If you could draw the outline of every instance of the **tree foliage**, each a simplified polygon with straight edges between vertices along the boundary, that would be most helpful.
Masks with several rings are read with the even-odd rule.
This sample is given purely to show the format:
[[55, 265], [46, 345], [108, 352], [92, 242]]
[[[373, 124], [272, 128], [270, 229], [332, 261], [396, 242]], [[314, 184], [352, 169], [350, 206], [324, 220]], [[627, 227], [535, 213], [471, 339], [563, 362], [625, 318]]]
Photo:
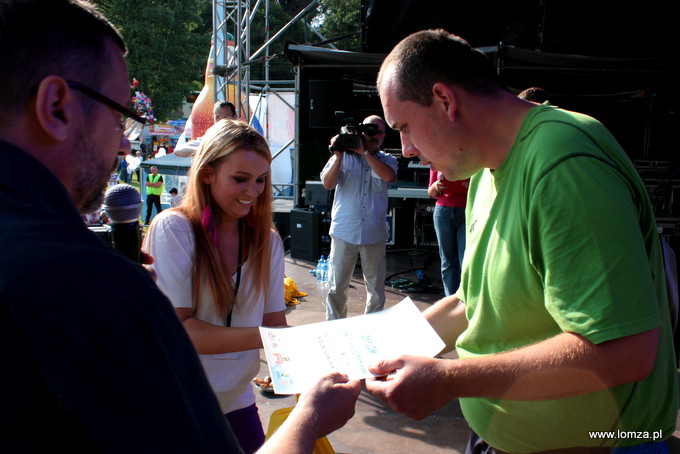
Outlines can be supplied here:
[[[309, 33], [302, 22], [298, 22], [293, 25], [269, 46], [269, 66], [270, 72], [269, 76], [271, 80], [292, 80], [294, 76], [292, 70], [292, 64], [283, 56], [284, 46], [287, 39], [296, 43], [306, 43]], [[251, 25], [250, 39], [252, 52], [256, 51], [267, 41], [265, 8], [261, 5], [255, 13]], [[273, 36], [294, 18], [285, 13], [277, 1], [270, 0], [269, 13], [269, 39]], [[263, 60], [251, 66], [251, 80], [265, 80], [264, 64]]]
[[348, 36], [333, 43], [339, 49], [354, 51], [361, 51], [362, 47], [361, 26], [361, 0], [321, 0], [316, 16], [312, 22], [317, 23], [320, 33], [329, 40], [333, 40], [344, 36]]
[[[92, 0], [120, 30], [128, 46], [128, 63], [131, 77], [139, 81], [139, 87], [152, 101], [155, 114], [158, 120], [163, 121], [180, 108], [185, 96], [202, 88], [206, 63], [209, 54], [212, 31], [212, 0]], [[322, 0], [316, 10], [312, 10], [305, 18], [324, 37], [339, 49], [361, 51], [361, 0]], [[296, 22], [269, 47], [269, 76], [271, 80], [293, 80], [292, 64], [283, 56], [284, 44], [287, 40], [302, 44], [318, 44], [324, 40], [301, 22]], [[255, 52], [266, 42], [265, 11], [260, 1], [250, 26], [251, 51]], [[269, 36], [271, 37], [292, 19], [275, 0], [270, 0], [269, 13]], [[265, 80], [264, 61], [260, 60], [250, 66], [252, 80]], [[335, 38], [348, 36], [340, 41]], [[259, 3], [251, 0], [251, 6]]]
[[[361, 51], [361, 0], [321, 0], [319, 5], [316, 9], [312, 9], [304, 18], [319, 34], [314, 33], [310, 28], [300, 21], [294, 24], [270, 46], [269, 53], [270, 80], [284, 80], [293, 78], [292, 64], [283, 57], [284, 42], [290, 41], [300, 44], [320, 45], [325, 46], [327, 40], [339, 49], [355, 51]], [[260, 48], [265, 41], [266, 34], [264, 9], [261, 4], [255, 15], [251, 27], [251, 47], [254, 51]], [[269, 15], [269, 28], [271, 37], [294, 18], [284, 12], [283, 8], [275, 0], [270, 0]], [[251, 76], [256, 79], [264, 80], [264, 69], [262, 63], [251, 66]]]
[[130, 71], [130, 76], [138, 81], [140, 89], [152, 99], [155, 116], [161, 121], [166, 120], [171, 113], [179, 108], [185, 96], [192, 91], [201, 88], [210, 44], [212, 29], [212, 12], [210, 0], [148, 0], [141, 2], [137, 0], [95, 0], [109, 19], [119, 28], [128, 46], [128, 54], [127, 59]]

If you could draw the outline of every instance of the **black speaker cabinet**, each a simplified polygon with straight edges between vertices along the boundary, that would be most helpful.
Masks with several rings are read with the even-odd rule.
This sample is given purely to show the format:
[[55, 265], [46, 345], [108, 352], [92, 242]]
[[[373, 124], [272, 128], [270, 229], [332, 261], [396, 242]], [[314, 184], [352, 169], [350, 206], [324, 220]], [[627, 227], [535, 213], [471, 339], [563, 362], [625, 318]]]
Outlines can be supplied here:
[[290, 246], [290, 212], [273, 212], [273, 222], [284, 244], [284, 249], [288, 250]]
[[309, 261], [316, 261], [320, 258], [321, 242], [320, 228], [321, 220], [321, 212], [317, 210], [305, 208], [293, 208], [290, 213], [291, 247], [290, 251], [291, 257]]
[[352, 108], [352, 82], [345, 80], [309, 80], [309, 128], [333, 128], [340, 125], [335, 115], [336, 110], [346, 112]]

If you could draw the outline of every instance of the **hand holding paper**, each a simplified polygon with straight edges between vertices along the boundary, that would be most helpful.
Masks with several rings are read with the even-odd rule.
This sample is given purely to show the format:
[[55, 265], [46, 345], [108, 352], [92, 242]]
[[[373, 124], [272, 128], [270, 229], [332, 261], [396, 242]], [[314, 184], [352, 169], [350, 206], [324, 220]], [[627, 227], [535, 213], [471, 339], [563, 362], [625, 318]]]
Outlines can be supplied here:
[[356, 401], [361, 391], [361, 383], [357, 381], [347, 381], [347, 377], [339, 373], [332, 373], [323, 377], [304, 393], [300, 397], [296, 406], [292, 408], [280, 409], [273, 413], [270, 422], [270, 431], [272, 421], [284, 420], [272, 435], [268, 434], [269, 440], [258, 452], [258, 454], [297, 454], [303, 452], [334, 452], [327, 439], [320, 439], [331, 432], [340, 428], [354, 415]]
[[350, 380], [374, 377], [368, 367], [388, 358], [395, 358], [401, 355], [434, 356], [444, 348], [444, 344], [410, 299], [406, 299], [391, 308], [380, 312], [340, 320], [336, 320], [288, 328], [271, 328], [259, 327], [271, 376], [276, 394], [296, 394], [305, 391], [320, 377], [331, 372], [346, 374]]
[[[380, 362], [369, 370], [379, 377], [366, 379], [366, 386], [368, 391], [386, 403], [394, 410], [414, 420], [421, 420], [446, 404], [454, 397], [454, 391], [446, 377], [445, 361], [421, 356], [398, 356], [400, 357], [385, 360]], [[391, 371], [397, 371], [393, 375]]]
[[296, 406], [301, 410], [314, 412], [314, 419], [318, 424], [316, 438], [324, 436], [342, 427], [355, 413], [355, 403], [361, 391], [361, 383], [357, 380], [348, 381], [347, 377], [339, 373], [332, 373], [325, 376], [306, 392], [302, 394]]

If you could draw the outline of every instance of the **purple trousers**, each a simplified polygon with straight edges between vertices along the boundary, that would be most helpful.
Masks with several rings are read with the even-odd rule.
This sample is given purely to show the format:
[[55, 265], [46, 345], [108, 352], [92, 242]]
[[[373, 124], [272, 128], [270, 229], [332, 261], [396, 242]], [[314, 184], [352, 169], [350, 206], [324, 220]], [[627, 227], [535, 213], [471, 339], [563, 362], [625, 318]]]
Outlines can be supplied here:
[[254, 405], [228, 413], [225, 416], [231, 427], [239, 443], [245, 454], [249, 454], [254, 453], [264, 444], [265, 436], [259, 416], [257, 407]]

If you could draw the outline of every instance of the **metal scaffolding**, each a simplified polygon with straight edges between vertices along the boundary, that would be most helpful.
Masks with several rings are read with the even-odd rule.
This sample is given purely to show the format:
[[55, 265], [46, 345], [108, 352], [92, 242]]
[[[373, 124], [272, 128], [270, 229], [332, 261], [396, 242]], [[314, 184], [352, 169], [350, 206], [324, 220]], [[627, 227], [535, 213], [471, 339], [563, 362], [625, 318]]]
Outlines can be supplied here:
[[[250, 15], [251, 9], [249, 0], [213, 0], [213, 35], [212, 40], [215, 65], [213, 71], [215, 78], [215, 99], [228, 99], [229, 86], [234, 87], [235, 99], [231, 100], [237, 108], [237, 113], [249, 117], [249, 111], [247, 99], [242, 99], [243, 93], [248, 93], [250, 73], [247, 63], [250, 52]], [[245, 106], [246, 112], [241, 111]]]
[[[250, 119], [251, 113], [247, 97], [252, 92], [265, 92], [269, 90], [272, 82], [269, 78], [270, 45], [280, 38], [282, 34], [319, 4], [319, 0], [313, 0], [280, 29], [270, 36], [269, 16], [270, 0], [213, 0], [213, 37], [215, 88], [215, 99], [227, 99], [230, 92], [235, 95], [234, 103], [240, 116]], [[265, 16], [265, 43], [258, 49], [253, 52], [251, 48], [250, 35], [251, 24], [255, 15], [261, 12]], [[264, 80], [254, 87], [251, 83], [251, 66], [260, 63], [264, 65]]]
[[[269, 64], [271, 59], [270, 48], [292, 25], [301, 20], [312, 9], [319, 5], [319, 0], [305, 0], [297, 4], [307, 3], [290, 21], [274, 33], [270, 34], [269, 16], [270, 12], [270, 0], [213, 0], [213, 34], [212, 38], [214, 64], [215, 100], [229, 100], [235, 105], [238, 117], [252, 121], [252, 114], [249, 99], [249, 95], [259, 95], [255, 111], [260, 108], [260, 104], [271, 95], [277, 96], [282, 99], [279, 92], [294, 90], [296, 100], [298, 92], [297, 81], [292, 79], [288, 81], [270, 81]], [[259, 49], [251, 51], [251, 25], [257, 14], [264, 14], [265, 32], [265, 42]], [[251, 80], [251, 68], [263, 64], [264, 79], [257, 81]], [[271, 150], [274, 160], [296, 140], [292, 140], [278, 149]], [[285, 186], [296, 186], [293, 182], [289, 184], [274, 185], [275, 195], [285, 193]], [[304, 20], [305, 25], [319, 37], [325, 39]], [[265, 110], [267, 116], [265, 123], [270, 123], [268, 110]], [[297, 162], [298, 156], [294, 153], [293, 160]], [[269, 141], [268, 130], [264, 137]], [[289, 88], [282, 88], [286, 84]]]

